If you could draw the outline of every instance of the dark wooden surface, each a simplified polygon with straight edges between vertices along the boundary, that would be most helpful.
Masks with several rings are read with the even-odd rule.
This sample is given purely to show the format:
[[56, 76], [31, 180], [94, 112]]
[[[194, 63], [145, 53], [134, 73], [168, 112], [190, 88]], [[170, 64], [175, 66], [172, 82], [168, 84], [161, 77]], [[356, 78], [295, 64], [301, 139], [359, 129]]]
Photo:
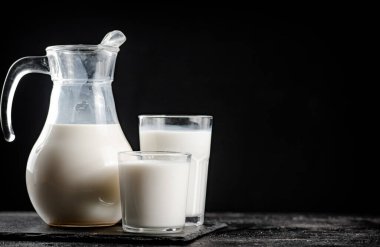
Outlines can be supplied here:
[[[190, 242], [189, 246], [228, 246], [232, 245], [241, 246], [380, 246], [380, 217], [376, 216], [348, 216], [304, 214], [258, 214], [222, 213], [208, 213], [206, 219], [206, 223], [211, 225], [215, 223], [227, 223], [227, 227]], [[72, 242], [70, 238], [56, 239], [53, 241], [49, 238], [44, 239], [43, 233], [37, 240], [19, 240], [23, 239], [23, 233], [21, 229], [25, 229], [25, 226], [30, 227], [35, 227], [36, 232], [43, 223], [38, 219], [34, 213], [0, 213], [0, 245], [5, 246], [88, 246], [91, 244], [85, 238], [80, 242]], [[163, 243], [159, 241], [151, 242], [122, 242], [114, 243], [113, 239], [107, 239], [104, 241], [92, 242], [91, 246], [126, 246], [136, 244], [146, 244], [150, 245], [169, 244], [166, 242]], [[77, 229], [77, 234], [86, 235], [87, 229]], [[16, 233], [20, 234], [18, 239], [8, 238], [11, 233]], [[100, 233], [110, 229], [104, 228], [96, 230]]]
[[117, 243], [154, 243], [156, 242], [172, 244], [182, 244], [194, 240], [212, 232], [227, 226], [225, 223], [217, 222], [207, 222], [201, 226], [186, 226], [183, 231], [177, 233], [159, 234], [143, 234], [127, 233], [122, 230], [121, 222], [113, 226], [105, 227], [89, 227], [83, 228], [61, 227], [50, 227], [41, 220], [37, 214], [31, 212], [27, 213], [10, 213], [1, 213], [0, 230], [0, 239], [6, 240], [35, 241], [50, 241], [83, 242], [100, 243], [98, 242]]

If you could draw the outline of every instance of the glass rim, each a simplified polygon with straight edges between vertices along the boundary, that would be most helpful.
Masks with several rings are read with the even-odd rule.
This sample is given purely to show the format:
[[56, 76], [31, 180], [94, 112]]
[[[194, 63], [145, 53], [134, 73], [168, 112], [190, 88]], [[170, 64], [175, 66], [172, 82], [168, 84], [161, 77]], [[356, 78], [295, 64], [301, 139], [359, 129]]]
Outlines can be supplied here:
[[138, 116], [139, 119], [144, 118], [200, 118], [213, 119], [213, 116], [209, 115], [167, 115], [163, 114], [159, 115], [149, 114], [140, 114], [142, 115], [138, 115]]
[[191, 153], [183, 152], [165, 151], [121, 151], [123, 152], [118, 152], [118, 155], [122, 155], [124, 154], [132, 156], [153, 156], [151, 155], [157, 156], [166, 157], [164, 156], [177, 157], [184, 157], [188, 158], [191, 157]]
[[95, 52], [99, 50], [106, 50], [112, 52], [118, 52], [119, 50], [119, 48], [110, 46], [98, 45], [90, 45], [82, 44], [79, 44], [75, 45], [60, 45], [48, 46], [46, 49], [46, 51], [58, 51], [77, 52]]

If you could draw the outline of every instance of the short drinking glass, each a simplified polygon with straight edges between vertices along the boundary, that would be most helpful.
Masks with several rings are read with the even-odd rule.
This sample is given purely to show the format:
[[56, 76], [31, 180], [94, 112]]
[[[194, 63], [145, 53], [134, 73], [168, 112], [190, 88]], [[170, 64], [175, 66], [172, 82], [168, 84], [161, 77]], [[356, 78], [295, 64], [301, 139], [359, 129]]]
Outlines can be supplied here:
[[123, 230], [128, 232], [151, 233], [168, 233], [182, 231], [185, 224], [186, 203], [188, 187], [189, 167], [191, 158], [191, 154], [171, 152], [149, 152], [129, 151], [129, 152], [119, 152], [119, 174], [120, 190], [122, 210], [122, 220]]

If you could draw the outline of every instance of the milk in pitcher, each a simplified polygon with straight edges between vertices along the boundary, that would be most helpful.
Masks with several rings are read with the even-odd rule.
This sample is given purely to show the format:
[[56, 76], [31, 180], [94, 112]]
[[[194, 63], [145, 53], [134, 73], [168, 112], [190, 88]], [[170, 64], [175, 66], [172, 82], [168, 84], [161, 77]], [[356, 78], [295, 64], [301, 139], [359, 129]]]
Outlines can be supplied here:
[[[65, 226], [86, 226], [86, 224], [93, 226], [111, 225], [120, 220], [121, 216], [118, 176], [118, 168], [117, 153], [131, 148], [125, 138], [119, 124], [50, 124], [45, 127], [33, 148], [29, 157], [26, 174], [26, 182], [28, 191], [32, 204], [41, 218], [50, 225]], [[38, 164], [37, 170], [34, 165]]]

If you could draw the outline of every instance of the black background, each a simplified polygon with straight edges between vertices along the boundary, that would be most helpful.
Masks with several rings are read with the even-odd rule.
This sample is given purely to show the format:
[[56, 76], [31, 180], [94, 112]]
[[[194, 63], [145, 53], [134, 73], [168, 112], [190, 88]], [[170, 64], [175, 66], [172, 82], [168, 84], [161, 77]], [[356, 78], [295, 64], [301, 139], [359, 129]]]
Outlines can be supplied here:
[[[357, 141], [358, 125], [358, 89], [361, 62], [357, 57], [361, 32], [359, 10], [355, 7], [322, 5], [310, 6], [273, 6], [269, 8], [237, 6], [218, 6], [202, 8], [196, 6], [147, 4], [124, 7], [105, 5], [98, 8], [75, 5], [56, 7], [28, 6], [20, 10], [18, 6], [10, 9], [16, 19], [1, 16], [2, 48], [0, 75], [4, 79], [10, 65], [20, 57], [34, 55], [44, 55], [46, 46], [62, 44], [97, 44], [110, 30], [119, 29], [129, 37], [118, 55], [113, 89], [120, 123], [132, 147], [138, 150], [138, 114], [209, 114], [214, 116], [214, 123], [207, 198], [207, 211], [303, 211], [351, 213], [379, 213], [378, 187], [374, 165], [362, 161]], [[52, 83], [47, 75], [30, 74], [23, 78], [16, 92], [12, 118], [17, 139], [12, 144], [0, 139], [1, 162], [0, 169], [0, 210], [32, 210], [25, 187], [25, 171], [28, 155], [43, 126], [47, 113]]]

